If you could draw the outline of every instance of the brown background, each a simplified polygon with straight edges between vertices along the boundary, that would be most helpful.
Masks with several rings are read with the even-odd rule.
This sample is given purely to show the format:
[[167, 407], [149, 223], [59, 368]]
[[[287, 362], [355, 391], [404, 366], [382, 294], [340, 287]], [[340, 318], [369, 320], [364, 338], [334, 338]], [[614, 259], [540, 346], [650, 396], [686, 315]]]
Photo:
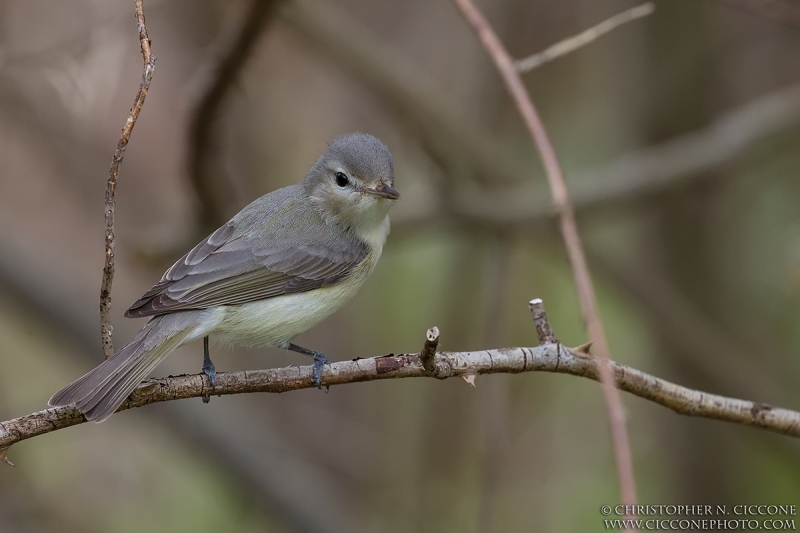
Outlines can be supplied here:
[[[536, 343], [526, 301], [543, 297], [558, 339], [571, 346], [585, 341], [571, 278], [548, 205], [546, 182], [531, 141], [484, 52], [450, 1], [289, 0], [263, 30], [211, 126], [212, 140], [203, 150], [214, 195], [198, 195], [190, 175], [191, 117], [220, 57], [251, 7], [249, 2], [159, 0], [144, 3], [158, 68], [122, 167], [117, 195], [117, 271], [113, 291], [113, 323], [118, 347], [142, 324], [121, 318], [123, 311], [216, 222], [202, 216], [211, 204], [228, 217], [260, 194], [299, 181], [333, 136], [356, 129], [377, 135], [393, 150], [400, 200], [382, 262], [354, 300], [299, 342], [338, 359], [420, 350], [427, 327], [438, 325], [447, 351]], [[800, 27], [721, 0], [659, 0], [656, 12], [524, 77], [568, 173], [614, 359], [690, 387], [795, 408], [800, 405], [800, 178]], [[364, 531], [555, 532], [601, 530], [600, 506], [618, 500], [615, 473], [600, 389], [594, 382], [562, 375], [482, 376], [473, 390], [461, 381], [404, 380], [298, 392], [175, 402], [116, 415], [107, 422], [60, 431], [14, 446], [11, 459], [20, 467], [0, 469], [0, 532], [259, 531]], [[132, 1], [5, 0], [0, 12], [0, 420], [43, 409], [48, 396], [101, 361], [97, 306], [103, 257], [103, 194], [111, 155], [142, 74]], [[792, 439], [745, 427], [678, 416], [661, 407], [625, 394], [640, 500], [645, 503], [799, 503], [800, 445]], [[507, 0], [479, 3], [514, 56], [523, 58], [635, 4], [615, 0], [559, 2]], [[213, 349], [220, 371], [308, 363], [277, 350]], [[156, 371], [159, 375], [200, 371], [201, 345], [183, 347]]]

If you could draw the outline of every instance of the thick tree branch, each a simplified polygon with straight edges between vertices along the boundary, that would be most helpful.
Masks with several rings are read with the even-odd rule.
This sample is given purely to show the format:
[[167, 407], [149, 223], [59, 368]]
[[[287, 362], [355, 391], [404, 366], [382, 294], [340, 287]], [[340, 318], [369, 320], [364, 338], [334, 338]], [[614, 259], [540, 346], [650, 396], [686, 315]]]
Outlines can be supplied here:
[[[677, 413], [749, 425], [800, 438], [800, 412], [759, 403], [720, 396], [686, 388], [610, 360], [609, 365], [618, 388], [670, 408]], [[443, 379], [474, 374], [515, 373], [538, 371], [569, 374], [599, 381], [598, 360], [575, 349], [569, 349], [558, 343], [548, 343], [535, 347], [522, 347], [465, 352], [437, 352], [432, 377]], [[418, 354], [401, 354], [332, 363], [324, 368], [322, 383], [329, 386], [385, 379], [423, 377], [428, 376]], [[315, 387], [312, 365], [264, 370], [218, 373], [215, 394], [219, 396], [258, 392], [278, 393]], [[85, 422], [83, 415], [72, 406], [48, 409], [0, 423], [0, 459], [5, 460], [7, 448], [20, 441]], [[208, 392], [203, 374], [152, 379], [142, 384], [121, 407], [120, 411], [160, 402], [201, 397]]]
[[141, 83], [131, 110], [122, 130], [121, 136], [114, 153], [110, 169], [105, 196], [105, 263], [101, 285], [100, 308], [101, 330], [101, 338], [104, 356], [107, 359], [113, 355], [112, 327], [110, 321], [111, 297], [111, 286], [113, 281], [115, 256], [114, 255], [115, 241], [114, 225], [115, 205], [115, 192], [119, 168], [133, 129], [144, 104], [154, 71], [156, 58], [151, 52], [151, 43], [146, 29], [142, 0], [136, 0], [135, 9], [141, 50], [144, 64]]
[[571, 267], [583, 317], [590, 339], [594, 344], [599, 362], [599, 373], [608, 414], [618, 473], [621, 501], [627, 505], [634, 505], [637, 501], [631, 452], [624, 411], [619, 393], [614, 386], [614, 382], [608, 362], [610, 357], [604, 330], [599, 314], [593, 287], [563, 171], [547, 131], [532, 101], [508, 52], [480, 10], [469, 0], [453, 0], [471, 26], [495, 65], [513, 99], [539, 153], [549, 182], [552, 199], [559, 216], [560, 228]]

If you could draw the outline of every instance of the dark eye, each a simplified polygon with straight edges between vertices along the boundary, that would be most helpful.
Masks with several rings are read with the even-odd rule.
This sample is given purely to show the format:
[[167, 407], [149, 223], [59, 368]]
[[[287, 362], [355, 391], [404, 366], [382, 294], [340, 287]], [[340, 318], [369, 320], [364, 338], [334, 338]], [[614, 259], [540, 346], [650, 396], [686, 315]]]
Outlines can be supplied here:
[[347, 176], [342, 172], [337, 172], [335, 175], [336, 184], [340, 187], [344, 187], [348, 185], [349, 184], [349, 180]]

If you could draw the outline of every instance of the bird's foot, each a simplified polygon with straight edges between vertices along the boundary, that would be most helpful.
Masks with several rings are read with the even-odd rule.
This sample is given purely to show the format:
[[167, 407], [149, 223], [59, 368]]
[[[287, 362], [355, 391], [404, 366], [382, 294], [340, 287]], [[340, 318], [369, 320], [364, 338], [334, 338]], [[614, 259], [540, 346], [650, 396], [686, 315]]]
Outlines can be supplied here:
[[[204, 359], [202, 368], [202, 372], [208, 377], [211, 389], [211, 394], [213, 394], [215, 390], [216, 380], [216, 370], [214, 365], [210, 358], [208, 343], [208, 335], [204, 339]], [[205, 393], [202, 397], [202, 401], [205, 403], [209, 403], [210, 399], [210, 393]]]
[[[312, 357], [314, 360], [313, 370], [314, 382], [320, 390], [321, 388], [321, 374], [325, 365], [329, 363], [329, 359], [322, 353], [307, 349], [294, 344], [289, 343], [286, 349]], [[329, 392], [329, 386], [326, 385], [325, 391]]]
[[[314, 360], [313, 370], [314, 374], [314, 380], [319, 390], [321, 390], [321, 374], [325, 364], [329, 364], [329, 359], [323, 354], [319, 352], [314, 352], [313, 358]], [[326, 385], [326, 391], [327, 393], [330, 387]]]
[[[202, 368], [202, 372], [208, 377], [210, 384], [211, 390], [210, 394], [213, 394], [215, 390], [216, 380], [216, 372], [214, 364], [210, 360], [204, 361]], [[202, 396], [203, 403], [209, 403], [210, 399], [209, 393], [207, 393]]]

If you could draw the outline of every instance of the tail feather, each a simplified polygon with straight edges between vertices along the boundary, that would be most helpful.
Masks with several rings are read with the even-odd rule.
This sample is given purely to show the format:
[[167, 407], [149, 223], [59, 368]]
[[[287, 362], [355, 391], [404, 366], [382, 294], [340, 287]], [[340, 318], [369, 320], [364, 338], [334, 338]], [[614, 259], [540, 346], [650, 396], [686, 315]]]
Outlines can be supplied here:
[[140, 383], [162, 360], [187, 339], [196, 328], [196, 312], [183, 312], [152, 318], [136, 335], [129, 343], [110, 358], [80, 378], [53, 395], [49, 402], [50, 406], [74, 405], [91, 421], [100, 422], [111, 416]]
[[50, 406], [61, 406], [73, 404], [105, 385], [121, 372], [141, 351], [143, 338], [149, 326], [149, 322], [128, 344], [118, 351], [110, 358], [53, 395], [48, 402]]

